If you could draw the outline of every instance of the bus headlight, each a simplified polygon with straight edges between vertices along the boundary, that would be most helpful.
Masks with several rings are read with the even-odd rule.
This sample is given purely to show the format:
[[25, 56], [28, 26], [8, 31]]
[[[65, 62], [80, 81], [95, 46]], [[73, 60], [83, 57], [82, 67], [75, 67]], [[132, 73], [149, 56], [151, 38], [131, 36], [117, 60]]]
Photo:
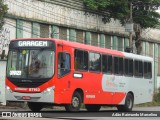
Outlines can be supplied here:
[[11, 90], [9, 86], [7, 86], [6, 89], [10, 92], [12, 93], [14, 91]]
[[45, 94], [49, 93], [54, 90], [55, 86], [51, 86], [53, 87], [50, 87], [43, 91], [44, 95]]

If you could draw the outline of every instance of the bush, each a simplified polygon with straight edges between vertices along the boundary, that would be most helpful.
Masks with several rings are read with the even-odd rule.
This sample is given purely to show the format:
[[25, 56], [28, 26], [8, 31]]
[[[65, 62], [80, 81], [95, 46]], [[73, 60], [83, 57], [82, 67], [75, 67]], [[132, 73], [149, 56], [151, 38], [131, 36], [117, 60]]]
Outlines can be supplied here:
[[160, 104], [160, 87], [158, 90], [158, 93], [155, 93], [153, 100], [153, 102], [157, 102], [156, 103]]

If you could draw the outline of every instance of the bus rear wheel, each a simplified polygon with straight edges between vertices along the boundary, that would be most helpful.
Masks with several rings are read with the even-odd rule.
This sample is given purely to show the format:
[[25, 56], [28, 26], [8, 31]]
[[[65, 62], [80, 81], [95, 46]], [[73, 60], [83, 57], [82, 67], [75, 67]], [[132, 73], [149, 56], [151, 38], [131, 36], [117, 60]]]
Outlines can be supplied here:
[[134, 102], [134, 99], [132, 94], [128, 93], [125, 100], [125, 104], [123, 105], [118, 105], [117, 107], [118, 111], [127, 112], [133, 111], [132, 110]]
[[82, 98], [80, 94], [78, 93], [80, 92], [74, 92], [73, 97], [72, 95], [72, 100], [71, 104], [69, 104], [65, 105], [65, 107], [66, 111], [71, 112], [75, 112], [79, 111], [82, 103]]
[[33, 111], [37, 112], [41, 110], [43, 108], [43, 104], [41, 103], [29, 102], [27, 103], [30, 110]]
[[87, 110], [88, 111], [92, 112], [96, 112], [100, 110], [101, 106], [99, 105], [86, 104], [85, 106]]

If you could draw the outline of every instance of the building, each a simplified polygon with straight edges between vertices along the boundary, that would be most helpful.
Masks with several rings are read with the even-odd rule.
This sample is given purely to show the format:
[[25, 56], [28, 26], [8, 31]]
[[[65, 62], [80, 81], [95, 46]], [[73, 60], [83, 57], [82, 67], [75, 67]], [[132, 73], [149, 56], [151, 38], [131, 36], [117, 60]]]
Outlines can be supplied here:
[[[0, 54], [5, 53], [6, 56], [8, 51], [8, 46], [11, 40], [17, 38], [46, 37], [50, 37], [64, 39], [69, 41], [73, 41], [92, 45], [111, 49], [115, 49], [120, 51], [124, 51], [127, 46], [129, 46], [129, 36], [128, 32], [125, 32], [125, 28], [120, 24], [118, 20], [111, 20], [111, 22], [106, 24], [102, 21], [102, 17], [97, 14], [92, 12], [93, 11], [88, 11], [84, 9], [83, 0], [25, 0], [5, 0], [5, 4], [7, 4], [9, 8], [9, 12], [5, 19], [5, 24], [0, 32]], [[155, 65], [154, 67], [155, 73], [154, 80], [155, 78], [155, 89], [160, 88], [160, 30], [156, 29], [152, 29], [148, 29], [143, 31], [142, 36], [142, 50], [141, 54], [144, 55], [153, 57]], [[133, 40], [134, 53], [136, 51]], [[0, 81], [4, 81], [2, 78]]]

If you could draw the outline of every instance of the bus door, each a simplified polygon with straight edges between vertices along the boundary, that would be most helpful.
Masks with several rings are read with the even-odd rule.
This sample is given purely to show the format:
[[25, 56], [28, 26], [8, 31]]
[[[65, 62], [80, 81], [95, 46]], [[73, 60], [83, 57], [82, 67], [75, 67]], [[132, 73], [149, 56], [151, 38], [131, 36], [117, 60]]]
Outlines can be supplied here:
[[[57, 56], [58, 60], [57, 65], [58, 71], [57, 76], [58, 78], [56, 83], [57, 87], [56, 85], [57, 88], [60, 93], [64, 93], [64, 95], [68, 95], [68, 93], [65, 93], [69, 91], [70, 87], [70, 81], [72, 77], [71, 73], [70, 75], [71, 69], [71, 56], [68, 49], [65, 48], [68, 48], [62, 45], [59, 46], [58, 47], [57, 52]], [[68, 100], [63, 100], [66, 101]]]

